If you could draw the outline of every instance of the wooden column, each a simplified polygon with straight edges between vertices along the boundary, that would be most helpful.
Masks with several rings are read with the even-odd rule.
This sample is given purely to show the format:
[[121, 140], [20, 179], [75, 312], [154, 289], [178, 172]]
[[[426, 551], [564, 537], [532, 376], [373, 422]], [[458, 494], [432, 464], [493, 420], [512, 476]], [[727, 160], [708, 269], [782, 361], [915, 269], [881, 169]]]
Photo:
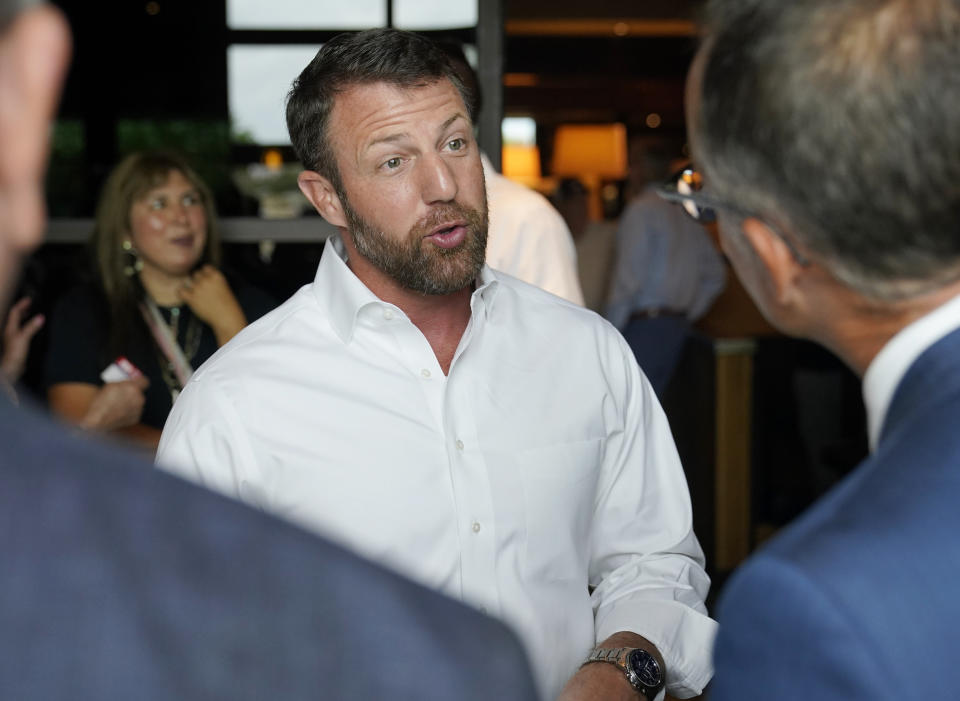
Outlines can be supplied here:
[[718, 571], [730, 571], [746, 558], [751, 548], [751, 448], [753, 356], [755, 352], [755, 342], [749, 339], [718, 339], [714, 343], [715, 356], [716, 400], [715, 479], [715, 543], [714, 566]]

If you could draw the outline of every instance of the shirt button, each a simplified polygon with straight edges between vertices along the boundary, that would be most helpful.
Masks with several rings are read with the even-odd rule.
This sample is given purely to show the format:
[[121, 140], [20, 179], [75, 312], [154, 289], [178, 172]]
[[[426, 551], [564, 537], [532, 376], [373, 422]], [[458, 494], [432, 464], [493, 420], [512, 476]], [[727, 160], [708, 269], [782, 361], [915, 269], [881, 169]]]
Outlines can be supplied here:
[[474, 533], [479, 533], [480, 529], [481, 531], [481, 526], [479, 522], [474, 522], [472, 525], [472, 529]]
[[457, 440], [455, 444], [458, 450], [462, 451], [464, 448], [464, 444], [461, 440]]
[[383, 313], [383, 315], [384, 319], [388, 320], [388, 321], [393, 319], [394, 318], [394, 314], [393, 310], [389, 309], [385, 309]]
[[431, 374], [429, 370], [427, 369], [422, 369], [421, 371], [421, 375], [425, 378], [430, 378]]

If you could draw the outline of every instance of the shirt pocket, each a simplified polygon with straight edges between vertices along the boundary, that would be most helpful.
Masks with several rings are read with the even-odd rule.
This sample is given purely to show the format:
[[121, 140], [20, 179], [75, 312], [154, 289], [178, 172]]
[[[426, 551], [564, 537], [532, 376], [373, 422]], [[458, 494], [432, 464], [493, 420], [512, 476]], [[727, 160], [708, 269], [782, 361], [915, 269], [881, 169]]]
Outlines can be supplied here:
[[529, 577], [538, 580], [581, 580], [586, 588], [589, 539], [602, 453], [603, 441], [599, 438], [524, 450], [517, 457], [521, 469], [527, 538], [526, 545], [525, 569]]

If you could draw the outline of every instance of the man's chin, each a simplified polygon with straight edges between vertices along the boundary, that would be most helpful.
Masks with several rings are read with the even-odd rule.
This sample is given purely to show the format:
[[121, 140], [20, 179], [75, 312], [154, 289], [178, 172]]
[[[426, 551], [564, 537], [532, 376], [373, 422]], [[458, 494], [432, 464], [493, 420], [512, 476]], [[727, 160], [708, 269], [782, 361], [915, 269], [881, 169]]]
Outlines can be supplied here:
[[424, 276], [408, 285], [409, 289], [431, 296], [443, 296], [453, 294], [472, 287], [478, 276], [478, 273], [469, 273], [465, 271], [458, 274], [449, 273]]

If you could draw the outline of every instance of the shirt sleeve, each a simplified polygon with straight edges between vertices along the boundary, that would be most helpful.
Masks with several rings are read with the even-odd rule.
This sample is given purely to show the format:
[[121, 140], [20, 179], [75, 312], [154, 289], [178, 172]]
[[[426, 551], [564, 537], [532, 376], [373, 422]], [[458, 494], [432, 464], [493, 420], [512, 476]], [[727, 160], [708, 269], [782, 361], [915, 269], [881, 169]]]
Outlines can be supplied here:
[[704, 602], [711, 583], [704, 569], [704, 555], [692, 529], [692, 510], [686, 481], [665, 415], [649, 383], [643, 378], [626, 343], [618, 336], [620, 357], [617, 362], [624, 370], [623, 420], [621, 430], [608, 439], [598, 490], [593, 531], [591, 535], [590, 582], [595, 588], [592, 595], [597, 643], [622, 630], [642, 635], [656, 645], [665, 659], [667, 689], [672, 695], [684, 698], [700, 694], [712, 675], [711, 652], [717, 624], [708, 617]]
[[254, 481], [246, 479], [258, 465], [253, 450], [233, 404], [212, 379], [201, 373], [191, 380], [177, 399], [164, 426], [155, 461], [158, 467], [229, 497], [243, 501], [256, 508], [264, 507], [249, 486]]

